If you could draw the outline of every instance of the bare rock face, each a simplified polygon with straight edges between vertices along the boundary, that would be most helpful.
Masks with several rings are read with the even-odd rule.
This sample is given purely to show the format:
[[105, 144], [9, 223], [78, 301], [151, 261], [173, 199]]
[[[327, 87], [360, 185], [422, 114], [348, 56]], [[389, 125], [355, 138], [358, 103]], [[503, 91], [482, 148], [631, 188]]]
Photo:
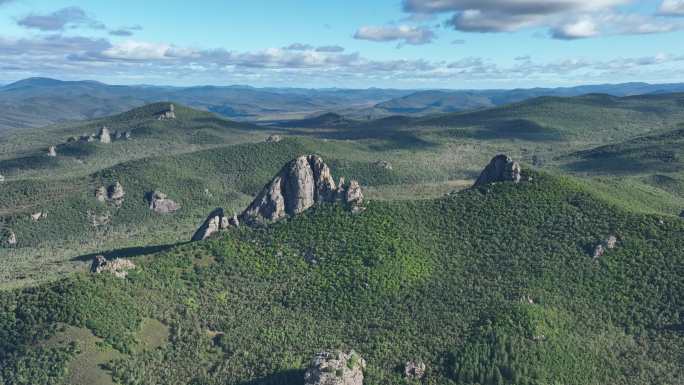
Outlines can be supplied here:
[[366, 366], [366, 361], [353, 351], [346, 353], [337, 351], [335, 352], [322, 352], [317, 354], [309, 367], [306, 371], [304, 377], [305, 385], [363, 385], [363, 371]]
[[110, 132], [108, 128], [103, 126], [100, 130], [98, 134], [99, 141], [106, 144], [111, 143], [112, 140]]
[[475, 183], [474, 187], [488, 184], [496, 182], [506, 182], [508, 181], [516, 183], [520, 182], [521, 178], [521, 168], [518, 162], [514, 161], [509, 157], [505, 155], [496, 155], [485, 168]]
[[282, 139], [283, 138], [279, 135], [273, 134], [274, 135], [270, 135], [266, 140], [266, 142], [271, 143], [276, 143], [281, 141]]
[[127, 259], [119, 258], [114, 259], [109, 262], [103, 255], [97, 255], [93, 260], [91, 267], [91, 272], [97, 274], [103, 273], [104, 272], [109, 273], [119, 278], [124, 278], [128, 275], [128, 271], [136, 268], [135, 264], [131, 261]]
[[174, 104], [170, 104], [168, 110], [164, 111], [157, 116], [158, 121], [159, 120], [171, 120], [176, 119], [175, 110]]
[[419, 380], [423, 378], [425, 374], [426, 368], [425, 363], [421, 361], [417, 362], [411, 361], [405, 362], [404, 373], [406, 378]]
[[223, 208], [217, 208], [209, 214], [207, 218], [195, 233], [191, 239], [191, 241], [199, 241], [207, 239], [214, 234], [231, 227], [239, 227], [239, 223], [236, 213], [231, 217], [227, 217], [224, 212]]
[[57, 156], [56, 147], [54, 146], [49, 146], [48, 149], [47, 156], [51, 157], [55, 157]]
[[167, 198], [167, 195], [161, 192], [157, 191], [152, 192], [147, 194], [147, 198], [149, 202], [150, 209], [159, 214], [164, 214], [173, 213], [181, 208], [177, 203], [172, 200]]
[[298, 157], [285, 165], [269, 184], [267, 184], [258, 196], [241, 215], [242, 221], [250, 224], [272, 222], [301, 213], [319, 202], [333, 202], [339, 200], [354, 206], [360, 205], [363, 201], [363, 196], [358, 182], [352, 181], [347, 185], [342, 181], [341, 187], [337, 188], [329, 168], [319, 156], [312, 155]]

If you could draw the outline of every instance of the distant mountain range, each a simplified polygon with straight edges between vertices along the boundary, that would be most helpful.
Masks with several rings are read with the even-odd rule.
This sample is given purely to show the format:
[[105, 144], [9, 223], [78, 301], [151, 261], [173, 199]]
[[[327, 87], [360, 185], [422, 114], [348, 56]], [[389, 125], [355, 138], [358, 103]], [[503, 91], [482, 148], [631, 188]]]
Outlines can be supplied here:
[[371, 119], [393, 115], [412, 115], [421, 116], [438, 113], [458, 112], [493, 107], [519, 102], [538, 97], [547, 96], [572, 97], [588, 94], [605, 94], [618, 97], [651, 94], [659, 94], [684, 92], [684, 83], [667, 84], [625, 83], [620, 84], [586, 85], [582, 86], [558, 88], [542, 88], [499, 90], [438, 90], [420, 91], [379, 103], [371, 108], [357, 111], [353, 116], [357, 118]]
[[617, 96], [684, 92], [684, 84], [665, 84], [629, 83], [613, 85], [595, 85], [564, 88], [544, 88], [501, 90], [434, 90], [424, 91], [369, 88], [364, 90], [343, 89], [257, 88], [242, 85], [216, 86], [176, 87], [146, 85], [126, 86], [110, 85], [94, 81], [64, 81], [46, 78], [30, 78], [0, 87], [0, 131], [10, 128], [33, 127], [67, 121], [91, 119], [121, 112], [149, 103], [161, 101], [172, 101], [225, 116], [233, 119], [251, 121], [273, 121], [294, 120], [333, 112], [347, 118], [367, 120], [394, 115], [422, 116], [438, 113], [466, 111], [503, 105], [542, 96], [576, 96], [591, 93], [601, 93]]

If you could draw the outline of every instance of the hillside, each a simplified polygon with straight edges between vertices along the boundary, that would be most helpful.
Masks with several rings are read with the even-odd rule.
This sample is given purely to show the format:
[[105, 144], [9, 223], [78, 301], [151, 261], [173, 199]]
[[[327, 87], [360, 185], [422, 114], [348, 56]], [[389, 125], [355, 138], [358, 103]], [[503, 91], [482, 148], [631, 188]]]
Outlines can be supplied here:
[[562, 88], [543, 88], [500, 90], [462, 90], [452, 91], [448, 90], [420, 91], [404, 96], [376, 104], [372, 109], [362, 110], [357, 113], [358, 116], [371, 116], [375, 118], [398, 114], [420, 116], [439, 113], [459, 112], [471, 110], [495, 107], [545, 96], [552, 97], [572, 97], [590, 94], [605, 94], [618, 97], [655, 94], [676, 93], [684, 92], [684, 84], [665, 84], [653, 85], [645, 83], [625, 83], [621, 84], [590, 85]]
[[[524, 170], [533, 181], [489, 185], [433, 200], [368, 203], [365, 212], [354, 215], [334, 204], [321, 205], [293, 219], [264, 228], [236, 228], [213, 240], [183, 245], [133, 260], [139, 266], [125, 278], [81, 273], [39, 287], [0, 293], [0, 383], [107, 384], [113, 379], [122, 384], [302, 384], [304, 368], [316, 352], [327, 349], [354, 349], [366, 360], [365, 383], [382, 384], [413, 383], [403, 378], [404, 363], [413, 359], [427, 363], [426, 384], [647, 384], [678, 384], [684, 378], [680, 358], [684, 352], [681, 315], [684, 281], [676, 268], [684, 263], [684, 220], [631, 213], [604, 202], [575, 180]], [[594, 247], [611, 235], [617, 237], [617, 245], [598, 259], [591, 258]]]

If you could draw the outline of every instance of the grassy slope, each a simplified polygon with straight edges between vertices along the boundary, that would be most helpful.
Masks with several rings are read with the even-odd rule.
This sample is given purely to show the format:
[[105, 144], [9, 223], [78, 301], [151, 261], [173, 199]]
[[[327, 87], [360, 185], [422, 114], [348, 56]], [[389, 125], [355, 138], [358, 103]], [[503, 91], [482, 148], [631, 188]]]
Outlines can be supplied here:
[[684, 209], [684, 129], [680, 128], [674, 130], [639, 137], [622, 142], [573, 153], [560, 158], [562, 168], [575, 174], [587, 177], [597, 182], [589, 185], [608, 199], [612, 199], [633, 208], [648, 212], [663, 212], [678, 216]]
[[[67, 345], [40, 350], [34, 343], [51, 336], [59, 322], [86, 328], [125, 355], [106, 366], [122, 384], [188, 384], [301, 383], [302, 369], [315, 351], [346, 346], [357, 349], [368, 360], [367, 383], [404, 384], [399, 368], [408, 359], [423, 359], [429, 366], [426, 383], [613, 384], [679, 384], [684, 376], [679, 358], [684, 352], [681, 318], [684, 283], [676, 268], [684, 263], [684, 221], [631, 213], [602, 202], [576, 181], [541, 174], [521, 185], [503, 184], [468, 190], [435, 201], [371, 202], [364, 213], [354, 216], [333, 205], [323, 205], [294, 219], [263, 229], [240, 228], [214, 240], [180, 246], [166, 252], [136, 259], [140, 267], [124, 281], [106, 276], [77, 275], [48, 285], [0, 294], [0, 350], [4, 382], [10, 385], [19, 364], [33, 384], [60, 382], [65, 375], [61, 370], [73, 356]], [[151, 351], [137, 348], [143, 343], [138, 331], [145, 317], [157, 319], [170, 327], [169, 343]], [[620, 239], [617, 247], [595, 263], [590, 258], [591, 248], [612, 233]], [[529, 296], [534, 305], [520, 299]]]

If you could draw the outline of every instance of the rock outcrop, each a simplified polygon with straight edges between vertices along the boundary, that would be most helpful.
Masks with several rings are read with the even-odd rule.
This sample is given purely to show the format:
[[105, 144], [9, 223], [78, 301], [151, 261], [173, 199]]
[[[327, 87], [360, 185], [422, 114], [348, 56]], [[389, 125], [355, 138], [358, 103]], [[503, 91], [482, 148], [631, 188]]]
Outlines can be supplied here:
[[108, 200], [107, 188], [103, 187], [105, 186], [99, 186], [95, 191], [95, 196], [98, 201], [103, 203]]
[[108, 190], [108, 199], [113, 202], [120, 207], [124, 200], [125, 192], [122, 185], [117, 181], [113, 185], [109, 186]]
[[377, 167], [388, 170], [392, 170], [393, 168], [392, 164], [390, 162], [382, 160], [378, 161], [376, 161], [375, 164]]
[[282, 139], [283, 138], [279, 135], [273, 134], [274, 135], [270, 135], [266, 140], [266, 142], [272, 143], [276, 143], [281, 141]]
[[411, 361], [405, 362], [404, 371], [405, 377], [409, 379], [418, 380], [422, 379], [424, 377], [426, 369], [426, 364], [421, 361], [417, 362]]
[[90, 223], [93, 227], [97, 227], [109, 225], [111, 222], [111, 214], [107, 212], [108, 213], [99, 214], [95, 212], [89, 211], [87, 213], [88, 219]]
[[312, 155], [298, 157], [285, 165], [269, 184], [267, 184], [257, 197], [240, 216], [241, 221], [250, 224], [272, 222], [301, 213], [319, 202], [327, 202], [342, 201], [354, 208], [360, 208], [363, 202], [363, 195], [358, 182], [352, 181], [347, 185], [342, 178], [337, 188], [329, 168], [319, 156]]
[[38, 213], [31, 214], [31, 218], [34, 222], [38, 222], [39, 220], [47, 218], [47, 213], [45, 212], [36, 212]]
[[514, 161], [509, 157], [505, 155], [496, 155], [485, 168], [475, 183], [474, 187], [488, 184], [496, 182], [511, 182], [518, 183], [521, 179], [521, 168], [518, 162]]
[[157, 117], [158, 120], [171, 120], [176, 119], [175, 110], [174, 104], [170, 104], [168, 110], [161, 112]]
[[209, 215], [191, 238], [192, 241], [200, 241], [208, 238], [219, 231], [227, 229], [231, 227], [238, 227], [239, 223], [236, 213], [231, 217], [226, 216], [223, 208], [217, 208], [209, 214]]
[[104, 126], [100, 129], [100, 130], [98, 134], [98, 138], [101, 143], [105, 143], [106, 144], [111, 143], [112, 140], [110, 132], [108, 128]]
[[16, 246], [17, 242], [17, 237], [15, 233], [11, 230], [8, 229], [3, 231], [0, 230], [0, 244], [11, 247]]
[[170, 199], [168, 199], [167, 195], [158, 191], [154, 191], [147, 194], [147, 198], [149, 203], [149, 208], [155, 212], [160, 214], [164, 214], [173, 213], [181, 208], [177, 203]]
[[5, 178], [4, 176], [0, 174], [0, 183], [5, 182]]
[[103, 273], [104, 272], [109, 273], [119, 278], [124, 278], [128, 275], [128, 271], [136, 268], [135, 264], [131, 261], [127, 259], [119, 258], [114, 259], [109, 262], [103, 255], [97, 255], [93, 260], [91, 267], [91, 272], [97, 274]]
[[347, 353], [337, 351], [335, 352], [322, 352], [316, 355], [305, 373], [304, 377], [305, 385], [362, 385], [364, 376], [363, 371], [366, 366], [365, 360], [354, 351]]
[[48, 147], [47, 156], [51, 157], [55, 157], [57, 156], [56, 147], [54, 146], [50, 146]]
[[603, 241], [594, 248], [593, 255], [593, 259], [595, 260], [603, 256], [607, 250], [614, 249], [617, 244], [617, 237], [610, 235], [607, 239]]

